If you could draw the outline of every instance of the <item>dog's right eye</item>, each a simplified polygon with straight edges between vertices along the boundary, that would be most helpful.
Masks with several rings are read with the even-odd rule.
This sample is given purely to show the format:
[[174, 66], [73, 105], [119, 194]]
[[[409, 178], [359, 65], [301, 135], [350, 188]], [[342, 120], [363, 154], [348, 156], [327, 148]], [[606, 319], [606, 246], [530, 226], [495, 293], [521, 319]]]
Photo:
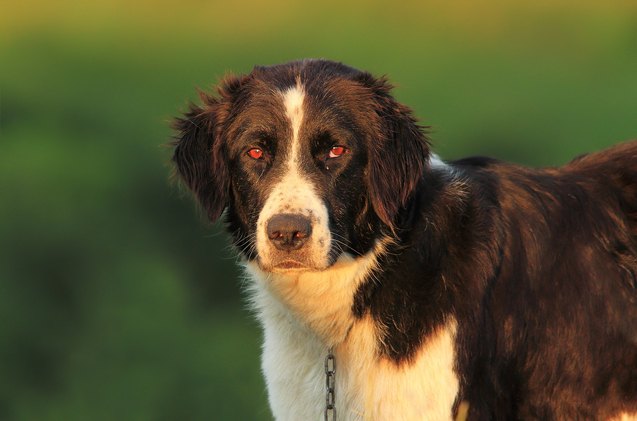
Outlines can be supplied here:
[[263, 150], [259, 148], [252, 148], [247, 151], [247, 155], [251, 158], [257, 160], [263, 159], [265, 156], [265, 154]]
[[330, 150], [328, 154], [328, 159], [333, 159], [338, 158], [345, 154], [349, 153], [350, 151], [349, 149], [343, 146], [337, 145], [338, 146], [333, 146]]

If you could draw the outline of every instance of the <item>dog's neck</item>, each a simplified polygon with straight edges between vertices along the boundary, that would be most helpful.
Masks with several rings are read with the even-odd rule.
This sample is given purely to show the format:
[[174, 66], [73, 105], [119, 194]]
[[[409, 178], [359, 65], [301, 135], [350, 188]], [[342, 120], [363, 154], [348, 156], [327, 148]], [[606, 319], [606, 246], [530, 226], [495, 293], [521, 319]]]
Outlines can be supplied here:
[[245, 262], [245, 269], [252, 281], [248, 288], [251, 303], [261, 318], [269, 319], [283, 317], [289, 319], [285, 322], [295, 324], [301, 329], [309, 329], [325, 347], [335, 347], [343, 341], [354, 322], [353, 306], [355, 295], [361, 283], [372, 277], [380, 258], [392, 241], [388, 236], [377, 242], [374, 248], [365, 255], [355, 258], [347, 254], [341, 255], [335, 264], [327, 270], [306, 272], [298, 271], [291, 271], [284, 273], [266, 273], [254, 262]]
[[[397, 361], [382, 354], [379, 348], [386, 326], [375, 321], [370, 313], [357, 315], [353, 305], [360, 285], [374, 279], [376, 266], [392, 248], [390, 244], [379, 242], [373, 251], [358, 258], [341, 258], [333, 268], [319, 273], [286, 276], [263, 273], [256, 264], [246, 264], [247, 273], [251, 278], [251, 299], [264, 330], [262, 365], [267, 385], [270, 404], [278, 419], [315, 419], [326, 410], [324, 361], [331, 347], [336, 359], [336, 411], [340, 419], [393, 419], [399, 411], [402, 419], [440, 420], [448, 418], [460, 384], [452, 368], [455, 360], [453, 344], [456, 333], [456, 321], [452, 316], [433, 331], [424, 344], [409, 361]], [[411, 392], [414, 386], [422, 395], [415, 401]], [[411, 368], [405, 371], [405, 363]]]

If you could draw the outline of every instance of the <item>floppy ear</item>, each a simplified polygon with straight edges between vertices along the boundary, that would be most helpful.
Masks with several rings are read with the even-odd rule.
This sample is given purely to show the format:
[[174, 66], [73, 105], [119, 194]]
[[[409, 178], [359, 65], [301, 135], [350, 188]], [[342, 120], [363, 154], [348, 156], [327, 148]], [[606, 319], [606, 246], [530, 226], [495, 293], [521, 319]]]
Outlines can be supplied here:
[[422, 127], [418, 125], [409, 108], [397, 102], [390, 94], [392, 87], [385, 78], [376, 79], [367, 72], [358, 77], [362, 83], [372, 90], [373, 106], [375, 110], [373, 133], [369, 148], [368, 179], [372, 205], [376, 213], [383, 222], [393, 229], [396, 217], [400, 209], [405, 206], [422, 177], [429, 161], [429, 142]]
[[208, 215], [212, 222], [216, 221], [228, 204], [230, 197], [230, 174], [228, 168], [228, 161], [223, 141], [223, 128], [230, 113], [233, 102], [242, 86], [248, 81], [249, 77], [228, 75], [220, 83], [217, 89], [219, 96], [215, 97], [200, 92], [202, 107], [190, 103], [190, 109], [180, 118], [175, 119], [174, 127], [177, 132], [173, 157], [173, 161], [181, 178], [193, 192]]
[[228, 172], [216, 128], [217, 126], [214, 108], [207, 110], [191, 103], [189, 111], [175, 121], [174, 126], [178, 132], [172, 159], [176, 166], [177, 171], [184, 183], [191, 189], [206, 212], [211, 221], [217, 220], [227, 204], [229, 187]]
[[241, 85], [242, 80], [229, 75], [220, 85], [219, 90], [220, 98], [216, 98], [203, 93], [199, 94], [204, 105], [200, 106], [191, 104], [188, 112], [182, 117], [175, 120], [174, 127], [177, 132], [174, 153], [172, 159], [182, 180], [193, 192], [206, 212], [211, 221], [217, 220], [227, 205], [229, 198], [230, 181], [226, 153], [221, 140], [222, 134], [222, 127], [229, 113], [233, 96]]

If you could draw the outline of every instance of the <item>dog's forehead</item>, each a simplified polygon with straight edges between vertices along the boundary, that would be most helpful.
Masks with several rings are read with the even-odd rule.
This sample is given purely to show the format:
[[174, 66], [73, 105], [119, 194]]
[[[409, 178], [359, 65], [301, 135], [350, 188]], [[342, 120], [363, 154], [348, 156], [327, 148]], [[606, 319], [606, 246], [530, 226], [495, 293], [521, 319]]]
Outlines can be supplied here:
[[[250, 74], [251, 81], [249, 93], [255, 101], [263, 101], [263, 97], [273, 97], [275, 93], [286, 94], [296, 89], [303, 92], [304, 106], [324, 110], [328, 110], [349, 98], [360, 96], [364, 89], [362, 85], [355, 80], [364, 73], [339, 63], [321, 60], [306, 60], [302, 61], [267, 67], [256, 67]], [[278, 103], [279, 106], [284, 104]]]
[[299, 73], [285, 76], [280, 76], [254, 80], [241, 94], [242, 98], [234, 103], [231, 138], [237, 138], [244, 134], [252, 132], [269, 133], [274, 137], [291, 137], [294, 124], [304, 137], [313, 133], [345, 126], [351, 126], [354, 120], [362, 120], [365, 116], [358, 116], [364, 111], [364, 102], [359, 100], [365, 95], [360, 92], [363, 88], [352, 81], [333, 75], [324, 75], [320, 78], [310, 78], [307, 74]]

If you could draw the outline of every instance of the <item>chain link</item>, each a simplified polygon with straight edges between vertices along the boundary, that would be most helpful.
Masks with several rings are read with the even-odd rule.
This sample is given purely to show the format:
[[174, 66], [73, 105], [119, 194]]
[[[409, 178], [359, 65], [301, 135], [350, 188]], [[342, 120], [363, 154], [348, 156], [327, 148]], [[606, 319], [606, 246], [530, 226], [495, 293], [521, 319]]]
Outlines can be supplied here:
[[326, 357], [325, 362], [326, 388], [326, 403], [324, 417], [325, 421], [336, 421], [335, 394], [335, 376], [336, 370], [335, 359], [332, 348], [330, 348]]

